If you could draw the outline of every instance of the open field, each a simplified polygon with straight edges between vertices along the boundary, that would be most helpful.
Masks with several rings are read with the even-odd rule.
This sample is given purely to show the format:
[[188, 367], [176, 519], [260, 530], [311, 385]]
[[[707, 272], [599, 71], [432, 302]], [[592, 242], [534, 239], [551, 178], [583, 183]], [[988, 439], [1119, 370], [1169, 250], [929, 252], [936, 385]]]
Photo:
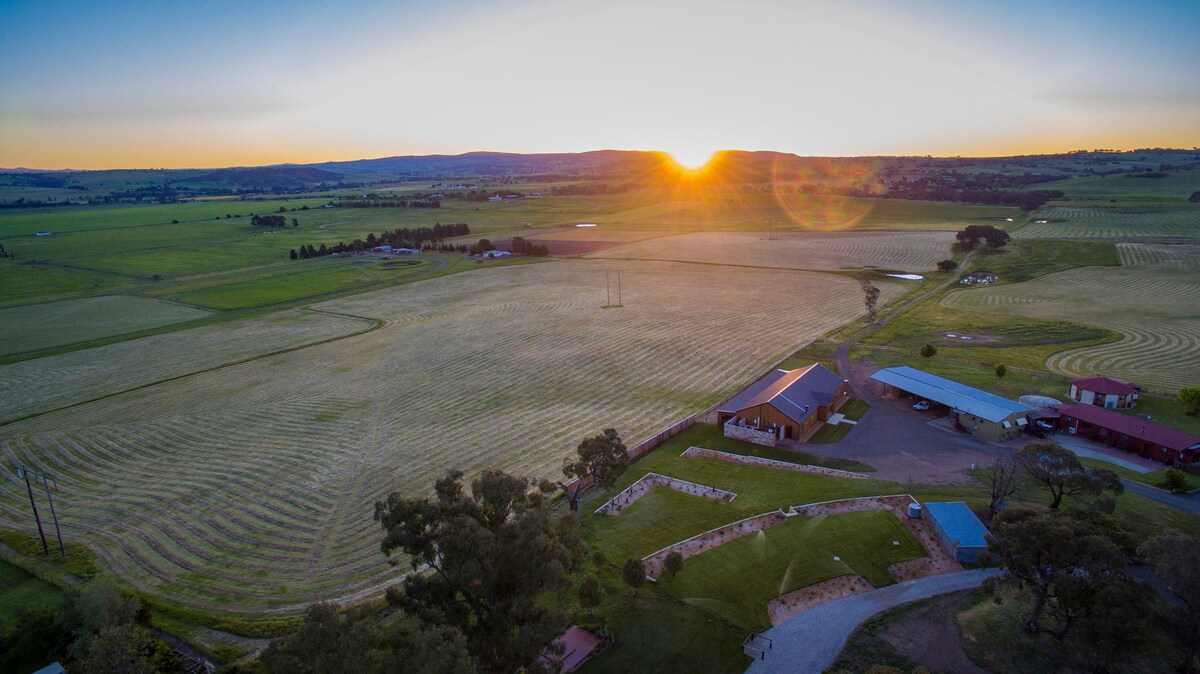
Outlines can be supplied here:
[[832, 270], [867, 267], [904, 271], [925, 271], [935, 269], [937, 261], [951, 257], [950, 247], [954, 240], [952, 232], [909, 232], [895, 233], [825, 232], [781, 233], [773, 240], [763, 233], [736, 233], [715, 232], [686, 234], [651, 239], [611, 248], [589, 255], [598, 258], [648, 259], [805, 269]]
[[35, 359], [0, 365], [0, 422], [45, 411], [261, 355], [342, 336], [371, 328], [375, 321], [314, 311], [291, 310], [156, 335]]
[[[170, 381], [0, 427], [0, 462], [19, 460], [55, 473], [62, 490], [60, 513], [66, 535], [87, 541], [123, 579], [141, 589], [194, 606], [227, 610], [297, 609], [314, 599], [370, 590], [398, 574], [379, 554], [371, 504], [391, 490], [425, 493], [442, 472], [456, 466], [471, 474], [487, 466], [545, 478], [556, 474], [562, 457], [584, 436], [611, 425], [632, 441], [711, 404], [807, 341], [861, 313], [856, 281], [832, 275], [762, 270], [711, 270], [690, 265], [623, 263], [624, 308], [604, 309], [603, 262], [571, 261], [519, 266], [434, 279], [318, 305], [319, 309], [383, 320], [387, 325], [366, 334]], [[9, 527], [27, 527], [19, 486], [11, 476], [0, 483], [0, 522]], [[149, 364], [185, 355], [168, 340], [153, 351], [134, 349]], [[883, 284], [885, 301], [899, 290]], [[209, 345], [196, 343], [186, 351], [203, 352]]]
[[1069, 320], [1118, 332], [1123, 337], [1117, 342], [1068, 350], [1052, 355], [1045, 366], [1066, 376], [1101, 374], [1136, 381], [1150, 389], [1171, 391], [1200, 384], [1200, 282], [1200, 246], [1173, 246], [1134, 244], [1120, 244], [1122, 266], [1114, 268], [1085, 267], [1059, 272], [1021, 283], [954, 291], [941, 298], [941, 304], [952, 309]]
[[[1065, 239], [1082, 238], [1139, 239], [1169, 237], [1200, 238], [1200, 207], [1193, 205], [1181, 206], [1150, 206], [1138, 208], [1102, 208], [1063, 206], [1048, 206], [1038, 210], [1028, 223], [1018, 228], [1014, 233], [1014, 238], [1060, 238]], [[1037, 223], [1033, 221], [1043, 219], [1049, 222]]]
[[1081, 177], [1034, 185], [1033, 189], [1061, 190], [1074, 201], [1098, 201], [1110, 206], [1114, 200], [1119, 205], [1144, 202], [1186, 204], [1189, 196], [1200, 188], [1200, 171], [1193, 170], [1171, 171], [1160, 177], [1146, 178], [1134, 173], [1119, 175]]
[[690, 603], [703, 606], [748, 630], [759, 630], [768, 627], [767, 602], [781, 594], [842, 575], [855, 574], [862, 576], [877, 587], [893, 583], [886, 570], [889, 564], [925, 555], [925, 550], [891, 511], [875, 510], [815, 517], [795, 517], [785, 523], [736, 540], [687, 559], [683, 570], [674, 578], [665, 576], [657, 581], [672, 595]]
[[114, 295], [0, 309], [0, 356], [82, 342], [205, 318], [211, 314], [203, 309], [167, 302], [128, 296]]

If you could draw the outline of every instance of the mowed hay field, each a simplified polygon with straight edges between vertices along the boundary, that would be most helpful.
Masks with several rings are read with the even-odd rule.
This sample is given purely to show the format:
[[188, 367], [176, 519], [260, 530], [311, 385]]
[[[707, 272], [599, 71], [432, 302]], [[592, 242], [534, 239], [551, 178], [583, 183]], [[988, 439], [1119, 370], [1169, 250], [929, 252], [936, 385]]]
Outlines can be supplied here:
[[1131, 380], [1153, 390], [1170, 391], [1200, 384], [1200, 245], [1157, 245], [1118, 243], [1121, 267], [1082, 267], [1044, 276], [1027, 282], [951, 292], [942, 299], [942, 305], [976, 311], [1000, 312], [1040, 318], [1061, 319], [1111, 329], [1124, 335], [1120, 340], [1105, 345], [1063, 351], [1048, 358], [1047, 367], [1068, 376], [1101, 374]]
[[0, 365], [0, 422], [65, 406], [262, 355], [351, 334], [371, 328], [377, 321], [316, 311], [290, 310], [262, 316], [213, 324], [8, 364]]
[[0, 356], [89, 341], [204, 318], [211, 313], [200, 308], [151, 299], [119, 295], [111, 295], [0, 309]]
[[[560, 261], [455, 275], [320, 304], [317, 309], [384, 320], [385, 326], [368, 333], [170, 381], [0, 427], [0, 462], [31, 464], [56, 475], [61, 489], [56, 501], [66, 536], [90, 542], [109, 566], [134, 586], [190, 605], [235, 611], [298, 610], [313, 600], [374, 591], [405, 570], [389, 566], [378, 550], [379, 530], [371, 518], [373, 502], [393, 490], [426, 495], [444, 470], [461, 467], [470, 475], [490, 466], [536, 477], [555, 477], [564, 457], [581, 438], [611, 425], [632, 443], [690, 413], [701, 411], [810, 339], [861, 314], [862, 304], [856, 281], [835, 275], [671, 264]], [[0, 481], [0, 526], [30, 529], [22, 485], [10, 474]], [[605, 308], [604, 270], [621, 268], [624, 308]], [[159, 352], [140, 351], [147, 362], [165, 361], [181, 355], [166, 343]], [[885, 301], [900, 293], [898, 286], [882, 283]]]
[[1012, 235], [1017, 238], [1143, 238], [1166, 237], [1200, 238], [1200, 207], [1192, 206], [1125, 208], [1090, 208], [1051, 206], [1039, 210], [1028, 224], [1022, 225]]
[[938, 261], [949, 257], [954, 234], [950, 232], [828, 232], [778, 233], [773, 240], [765, 233], [740, 233], [715, 232], [676, 235], [634, 242], [593, 253], [589, 257], [604, 258], [649, 259], [803, 269], [832, 270], [860, 267], [876, 267], [894, 270], [921, 271], [934, 269]]

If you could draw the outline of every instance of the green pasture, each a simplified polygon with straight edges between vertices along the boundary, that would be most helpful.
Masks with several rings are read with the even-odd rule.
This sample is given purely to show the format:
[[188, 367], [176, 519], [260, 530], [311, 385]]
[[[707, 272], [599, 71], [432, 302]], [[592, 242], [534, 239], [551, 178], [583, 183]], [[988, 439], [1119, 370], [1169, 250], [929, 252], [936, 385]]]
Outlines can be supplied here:
[[669, 593], [694, 605], [719, 614], [729, 621], [749, 630], [760, 630], [770, 626], [765, 603], [778, 595], [846, 574], [859, 574], [877, 587], [892, 584], [887, 568], [892, 563], [923, 556], [927, 552], [891, 511], [875, 510], [815, 517], [794, 517], [784, 524], [739, 539], [687, 559], [683, 570], [674, 578], [665, 575], [658, 581]]
[[[1103, 460], [1080, 457], [1080, 462], [1086, 466], [1107, 468], [1118, 474], [1122, 478], [1157, 487], [1163, 479], [1166, 468], [1148, 473], [1141, 473]], [[1200, 476], [1185, 472], [1184, 474], [1188, 483], [1192, 489], [1200, 489]]]
[[22, 569], [0, 559], [0, 636], [6, 635], [11, 628], [19, 612], [23, 609], [55, 605], [61, 598], [63, 594], [61, 589], [37, 578]]
[[[846, 436], [853, 427], [852, 424], [840, 423], [836, 425], [825, 424], [807, 440], [811, 444], [828, 444], [837, 442]], [[857, 421], [869, 410], [869, 405], [860, 399], [854, 398], [846, 402], [844, 406], [839, 410], [848, 420]]]
[[93, 340], [206, 318], [211, 314], [203, 309], [144, 298], [120, 295], [110, 295], [31, 305], [25, 305], [0, 309], [0, 356], [50, 348]]
[[1127, 205], [1131, 203], [1186, 203], [1189, 196], [1200, 189], [1200, 170], [1167, 171], [1164, 177], [1141, 177], [1136, 173], [1101, 176], [1078, 177], [1031, 186], [1029, 189], [1061, 190], [1073, 201], [1096, 201], [1106, 204]]
[[994, 252], [982, 251], [976, 254], [966, 272], [988, 271], [998, 274], [998, 283], [1015, 283], [1051, 273], [1086, 266], [1120, 266], [1120, 260], [1116, 246], [1112, 242], [1096, 241], [1063, 241], [1023, 240], [1017, 239], [1004, 248]]

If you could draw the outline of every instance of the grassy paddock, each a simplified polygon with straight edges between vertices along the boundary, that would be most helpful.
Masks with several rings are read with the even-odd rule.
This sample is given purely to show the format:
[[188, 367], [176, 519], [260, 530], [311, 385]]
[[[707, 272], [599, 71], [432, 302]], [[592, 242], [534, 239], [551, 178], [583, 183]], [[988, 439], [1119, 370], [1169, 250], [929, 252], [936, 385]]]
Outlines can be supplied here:
[[[836, 425], [825, 424], [807, 441], [812, 444], [828, 444], [837, 442], [846, 436], [853, 427], [853, 424], [840, 423]], [[848, 401], [839, 411], [848, 419], [852, 421], [858, 421], [869, 409], [869, 405], [860, 399], [855, 398]]]
[[766, 608], [767, 601], [783, 593], [846, 574], [861, 575], [877, 587], [892, 584], [886, 568], [892, 563], [926, 555], [925, 551], [902, 523], [889, 511], [876, 510], [811, 518], [798, 516], [784, 524], [731, 542], [687, 559], [683, 570], [675, 577], [664, 576], [659, 581], [669, 593], [696, 606], [715, 613], [748, 630], [760, 630], [770, 626]]
[[77, 343], [202, 319], [210, 316], [210, 312], [197, 308], [143, 298], [114, 295], [0, 309], [0, 355], [7, 355]]

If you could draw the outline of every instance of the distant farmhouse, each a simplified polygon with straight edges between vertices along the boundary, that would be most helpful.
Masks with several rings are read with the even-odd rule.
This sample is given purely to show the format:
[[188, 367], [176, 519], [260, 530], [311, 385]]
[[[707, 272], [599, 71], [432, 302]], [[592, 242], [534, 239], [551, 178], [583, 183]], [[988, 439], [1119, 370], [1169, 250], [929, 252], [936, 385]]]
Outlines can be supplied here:
[[1075, 380], [1071, 382], [1069, 394], [1070, 398], [1079, 402], [1112, 409], [1120, 409], [1131, 408], [1135, 406], [1140, 396], [1140, 387], [1130, 382], [1103, 377], [1090, 377]]
[[480, 254], [480, 257], [486, 259], [492, 259], [504, 257], [508, 257], [512, 255], [512, 253], [508, 251], [494, 250], [489, 250]]
[[803, 439], [825, 421], [849, 398], [849, 382], [822, 365], [814, 364], [805, 368], [789, 371], [777, 369], [718, 407], [718, 423], [723, 427], [725, 436], [774, 447], [777, 440], [791, 439], [798, 440]]
[[1200, 455], [1200, 437], [1172, 428], [1100, 407], [1094, 404], [1080, 403], [1069, 406], [1059, 406], [1062, 427], [1066, 432], [1132, 452], [1142, 457], [1169, 464], [1174, 463], [1187, 464], [1194, 463]]
[[1028, 423], [1027, 414], [1034, 411], [1030, 406], [1011, 400], [906, 366], [884, 368], [870, 377], [887, 387], [887, 392], [898, 397], [929, 401], [947, 408], [953, 416], [957, 428], [987, 442], [993, 443], [1012, 438], [1021, 434]]
[[975, 272], [962, 279], [960, 283], [968, 285], [978, 285], [993, 284], [998, 282], [998, 278], [997, 274], [990, 272]]
[[39, 231], [34, 234], [38, 237], [47, 237], [52, 236], [53, 233], [50, 231]]

